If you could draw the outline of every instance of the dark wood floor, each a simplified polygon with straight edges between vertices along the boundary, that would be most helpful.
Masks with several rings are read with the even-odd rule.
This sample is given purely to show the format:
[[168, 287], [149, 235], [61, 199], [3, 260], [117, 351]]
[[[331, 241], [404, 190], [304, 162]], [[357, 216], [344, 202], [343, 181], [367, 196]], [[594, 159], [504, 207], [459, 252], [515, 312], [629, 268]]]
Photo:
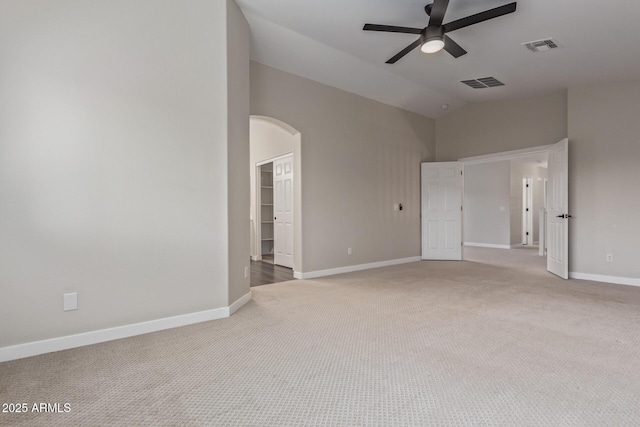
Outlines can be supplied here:
[[282, 282], [294, 279], [293, 278], [293, 273], [292, 269], [284, 267], [261, 261], [251, 261], [251, 268], [250, 287]]

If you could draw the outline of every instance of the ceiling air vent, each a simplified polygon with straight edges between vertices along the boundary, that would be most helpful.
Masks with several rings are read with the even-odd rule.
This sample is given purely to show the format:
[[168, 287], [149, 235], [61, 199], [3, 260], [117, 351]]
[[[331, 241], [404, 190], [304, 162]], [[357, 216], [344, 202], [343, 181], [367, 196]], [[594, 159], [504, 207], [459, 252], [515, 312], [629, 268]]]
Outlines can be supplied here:
[[493, 77], [486, 77], [470, 80], [460, 81], [472, 88], [477, 89], [487, 88], [500, 86], [504, 86], [504, 83], [500, 82], [500, 81]]
[[534, 52], [542, 52], [557, 48], [559, 47], [557, 43], [551, 38], [523, 43], [521, 44], [526, 47], [531, 51]]

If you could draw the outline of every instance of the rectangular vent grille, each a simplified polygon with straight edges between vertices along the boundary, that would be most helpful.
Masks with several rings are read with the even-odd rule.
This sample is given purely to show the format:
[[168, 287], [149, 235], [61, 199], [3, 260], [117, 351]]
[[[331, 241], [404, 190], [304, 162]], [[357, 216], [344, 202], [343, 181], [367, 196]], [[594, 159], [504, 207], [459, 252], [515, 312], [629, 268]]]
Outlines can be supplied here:
[[559, 47], [557, 43], [553, 39], [549, 38], [550, 39], [546, 39], [522, 43], [523, 46], [527, 47], [530, 51], [535, 52], [541, 52], [551, 50]]
[[493, 87], [504, 86], [504, 83], [500, 82], [500, 81], [493, 77], [485, 77], [471, 80], [467, 80], [461, 81], [463, 83], [474, 89], [480, 89]]

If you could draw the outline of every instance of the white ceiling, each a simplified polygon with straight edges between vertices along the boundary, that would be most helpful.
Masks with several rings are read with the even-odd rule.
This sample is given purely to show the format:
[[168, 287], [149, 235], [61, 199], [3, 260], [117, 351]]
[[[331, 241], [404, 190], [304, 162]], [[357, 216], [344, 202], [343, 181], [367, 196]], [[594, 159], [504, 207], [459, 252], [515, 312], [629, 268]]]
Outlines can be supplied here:
[[[640, 78], [640, 2], [630, 0], [609, 2], [590, 0], [518, 0], [518, 9], [515, 13], [449, 33], [450, 37], [467, 50], [468, 54], [456, 59], [443, 51], [428, 55], [417, 49], [392, 66], [384, 62], [416, 39], [415, 35], [361, 31], [364, 23], [373, 23], [417, 27], [425, 27], [429, 21], [423, 7], [431, 0], [237, 0], [250, 24], [252, 33], [252, 60], [373, 99], [430, 117], [438, 117], [446, 113], [440, 106], [448, 103], [451, 111], [467, 103], [490, 100], [532, 96], [575, 86], [611, 81], [626, 81]], [[505, 4], [511, 0], [451, 0], [444, 23]], [[504, 87], [475, 90], [463, 85], [460, 80], [493, 76], [505, 83]], [[540, 53], [531, 53], [520, 43], [553, 37], [561, 48]]]

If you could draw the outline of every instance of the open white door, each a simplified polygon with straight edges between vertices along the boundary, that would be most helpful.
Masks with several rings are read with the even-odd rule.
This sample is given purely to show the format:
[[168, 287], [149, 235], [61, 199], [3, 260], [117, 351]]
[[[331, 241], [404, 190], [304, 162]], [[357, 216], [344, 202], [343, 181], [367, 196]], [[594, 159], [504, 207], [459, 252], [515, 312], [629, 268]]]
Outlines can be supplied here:
[[293, 193], [294, 189], [293, 184], [293, 154], [273, 162], [274, 200], [274, 263], [286, 267], [293, 268]]
[[422, 220], [422, 260], [462, 260], [462, 242], [461, 238], [462, 218], [462, 163], [458, 162], [421, 163]]
[[549, 148], [547, 200], [547, 271], [568, 280], [568, 252], [569, 248], [568, 231], [568, 221], [570, 217], [568, 213], [568, 139], [565, 139]]

